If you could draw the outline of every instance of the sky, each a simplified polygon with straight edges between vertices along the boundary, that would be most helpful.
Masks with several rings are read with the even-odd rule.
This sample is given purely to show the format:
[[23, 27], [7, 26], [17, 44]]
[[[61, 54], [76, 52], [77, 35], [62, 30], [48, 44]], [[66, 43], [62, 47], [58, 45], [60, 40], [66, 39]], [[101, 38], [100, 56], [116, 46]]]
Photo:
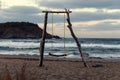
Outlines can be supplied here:
[[[72, 12], [70, 15], [73, 29], [76, 35], [80, 38], [120, 38], [120, 0], [0, 0], [0, 23], [7, 22], [30, 22], [39, 24], [40, 27], [43, 28], [44, 17], [44, 13], [42, 13], [43, 10], [62, 11], [66, 8], [72, 11]], [[64, 34], [64, 14], [53, 14], [53, 19], [54, 25], [53, 23], [54, 30], [53, 28], [55, 36], [56, 35], [63, 36]], [[48, 21], [48, 25], [47, 30], [50, 34], [52, 31], [52, 14], [49, 14]], [[71, 37], [69, 30], [65, 27], [66, 35], [66, 37]], [[68, 26], [67, 25], [67, 23], [65, 21], [65, 26]]]

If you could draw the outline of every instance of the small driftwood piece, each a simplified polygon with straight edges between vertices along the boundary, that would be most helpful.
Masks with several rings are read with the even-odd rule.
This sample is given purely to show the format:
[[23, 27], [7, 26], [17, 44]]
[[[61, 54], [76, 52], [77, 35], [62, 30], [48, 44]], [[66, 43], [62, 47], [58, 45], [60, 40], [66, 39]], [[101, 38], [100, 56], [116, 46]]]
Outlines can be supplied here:
[[81, 46], [79, 42], [77, 37], [75, 35], [73, 31], [71, 22], [70, 21], [69, 10], [65, 9], [67, 16], [67, 20], [68, 24], [67, 28], [68, 27], [71, 33], [71, 34], [75, 41], [79, 50], [80, 54], [81, 57], [85, 67], [89, 67], [88, 66], [85, 60], [84, 59], [82, 51]]

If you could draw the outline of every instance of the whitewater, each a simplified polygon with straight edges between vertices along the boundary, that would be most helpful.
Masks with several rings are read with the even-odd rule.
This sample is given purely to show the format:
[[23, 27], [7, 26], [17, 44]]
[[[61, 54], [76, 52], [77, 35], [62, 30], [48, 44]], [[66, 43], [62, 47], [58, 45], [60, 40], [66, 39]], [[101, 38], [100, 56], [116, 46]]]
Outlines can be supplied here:
[[[108, 38], [110, 39], [102, 38], [81, 38], [83, 39], [79, 39], [80, 44], [81, 42], [82, 50], [83, 52], [86, 57], [92, 57], [109, 58], [119, 58], [120, 56], [120, 39], [112, 39]], [[28, 55], [39, 56], [40, 41], [42, 40], [38, 39], [0, 39], [0, 54], [15, 55]], [[65, 53], [67, 54], [66, 58], [80, 58], [79, 54], [78, 49], [74, 40], [75, 39], [70, 38], [66, 38], [65, 40], [65, 44], [63, 39], [47, 39], [45, 45], [45, 50], [44, 54], [45, 56], [49, 56], [48, 54], [49, 52], [56, 53], [58, 53], [56, 52], [63, 54], [61, 53]], [[65, 47], [64, 49], [64, 44], [65, 46]]]

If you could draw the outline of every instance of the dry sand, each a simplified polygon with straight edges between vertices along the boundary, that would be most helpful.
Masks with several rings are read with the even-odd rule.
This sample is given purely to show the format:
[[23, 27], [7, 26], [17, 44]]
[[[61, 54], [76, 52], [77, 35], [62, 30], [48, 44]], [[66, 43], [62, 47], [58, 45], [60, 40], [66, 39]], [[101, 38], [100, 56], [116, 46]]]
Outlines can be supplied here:
[[120, 80], [120, 60], [118, 59], [109, 60], [101, 59], [87, 59], [87, 62], [89, 66], [89, 68], [85, 68], [83, 64], [80, 60], [74, 59], [69, 59], [49, 58], [45, 58], [44, 62], [44, 66], [42, 67], [38, 67], [39, 63], [39, 61], [38, 57], [29, 57], [29, 59], [25, 57], [17, 56], [0, 56], [0, 76], [4, 73], [5, 67], [6, 64], [9, 71], [11, 76], [12, 76], [13, 80], [16, 80], [16, 69], [19, 74], [20, 74], [22, 66], [26, 64], [25, 69], [25, 75], [26, 80]]

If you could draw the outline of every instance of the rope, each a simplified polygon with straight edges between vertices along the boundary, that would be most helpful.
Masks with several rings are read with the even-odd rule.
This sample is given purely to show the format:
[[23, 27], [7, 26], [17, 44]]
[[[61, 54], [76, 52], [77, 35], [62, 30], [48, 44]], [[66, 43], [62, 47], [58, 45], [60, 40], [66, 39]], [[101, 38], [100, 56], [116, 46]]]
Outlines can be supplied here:
[[53, 29], [53, 12], [52, 14], [52, 39], [54, 34]]
[[65, 43], [65, 39], [66, 35], [65, 37], [66, 32], [65, 27], [65, 12], [64, 14], [64, 53], [65, 51], [65, 45], [66, 47]]
[[51, 41], [52, 45], [51, 43], [52, 48], [50, 49], [53, 49], [53, 37], [54, 33], [53, 28], [54, 24], [53, 23], [53, 12], [52, 14], [52, 43]]

